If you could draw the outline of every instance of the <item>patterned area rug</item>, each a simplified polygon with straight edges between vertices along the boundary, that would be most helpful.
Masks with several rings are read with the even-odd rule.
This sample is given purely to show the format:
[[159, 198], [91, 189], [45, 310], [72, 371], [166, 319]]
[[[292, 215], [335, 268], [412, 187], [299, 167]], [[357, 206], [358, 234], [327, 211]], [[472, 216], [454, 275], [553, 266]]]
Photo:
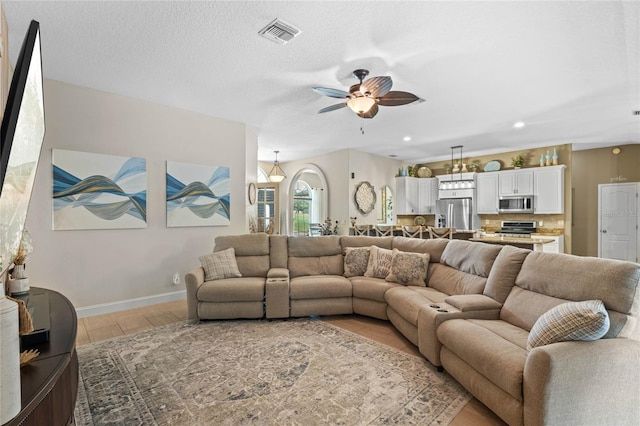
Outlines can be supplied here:
[[192, 425], [289, 424], [306, 425], [331, 424], [357, 425], [400, 424], [448, 424], [472, 397], [446, 373], [440, 373], [424, 359], [410, 355], [315, 319], [296, 319], [285, 321], [254, 321], [182, 322], [77, 348], [80, 364], [80, 381], [76, 414], [76, 425]]

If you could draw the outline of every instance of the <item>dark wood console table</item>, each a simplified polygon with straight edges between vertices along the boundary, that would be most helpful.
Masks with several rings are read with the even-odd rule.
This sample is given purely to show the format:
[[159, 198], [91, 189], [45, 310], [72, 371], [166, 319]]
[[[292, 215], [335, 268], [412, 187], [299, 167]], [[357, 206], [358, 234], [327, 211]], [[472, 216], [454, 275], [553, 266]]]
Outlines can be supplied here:
[[58, 292], [41, 288], [31, 287], [30, 294], [47, 294], [49, 298], [50, 318], [50, 327], [49, 342], [39, 344], [28, 348], [39, 349], [40, 355], [29, 364], [21, 369], [21, 394], [22, 408], [19, 414], [5, 425], [66, 425], [72, 422], [78, 387], [78, 360], [75, 347], [77, 328], [77, 318], [75, 309], [68, 299]]

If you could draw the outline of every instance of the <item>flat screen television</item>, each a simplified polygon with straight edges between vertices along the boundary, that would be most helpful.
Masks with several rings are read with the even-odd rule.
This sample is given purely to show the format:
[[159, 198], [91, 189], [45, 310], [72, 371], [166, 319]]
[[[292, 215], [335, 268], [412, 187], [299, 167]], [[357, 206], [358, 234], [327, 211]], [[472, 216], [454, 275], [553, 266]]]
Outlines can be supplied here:
[[28, 208], [45, 132], [44, 102], [39, 23], [35, 21], [31, 21], [17, 60], [10, 87], [0, 130], [0, 262], [0, 268], [2, 272], [11, 265], [18, 251], [24, 228]]

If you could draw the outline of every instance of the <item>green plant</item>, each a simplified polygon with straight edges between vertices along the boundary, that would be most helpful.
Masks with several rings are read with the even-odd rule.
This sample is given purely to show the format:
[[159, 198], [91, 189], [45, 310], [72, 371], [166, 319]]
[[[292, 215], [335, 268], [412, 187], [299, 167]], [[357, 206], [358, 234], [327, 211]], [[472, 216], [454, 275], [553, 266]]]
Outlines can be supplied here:
[[473, 172], [477, 171], [480, 167], [480, 161], [478, 160], [473, 160], [469, 166], [469, 169]]
[[519, 168], [523, 166], [525, 161], [523, 156], [519, 154], [515, 157], [512, 157], [511, 159], [511, 163], [514, 168]]

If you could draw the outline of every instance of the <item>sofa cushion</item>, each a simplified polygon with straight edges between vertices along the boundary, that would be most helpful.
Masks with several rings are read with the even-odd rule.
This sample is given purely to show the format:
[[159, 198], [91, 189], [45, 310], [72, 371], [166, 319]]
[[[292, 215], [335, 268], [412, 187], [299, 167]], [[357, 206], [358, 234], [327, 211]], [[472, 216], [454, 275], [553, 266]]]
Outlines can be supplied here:
[[437, 329], [437, 336], [444, 346], [487, 379], [518, 401], [523, 402], [523, 378], [525, 362], [527, 357], [526, 345], [528, 332], [503, 321], [496, 320], [453, 319], [443, 322]]
[[199, 259], [205, 272], [205, 281], [209, 281], [227, 278], [241, 277], [237, 264], [235, 256], [235, 251], [233, 247], [227, 249], [202, 256]]
[[[541, 252], [531, 252], [524, 261], [520, 272], [516, 278], [516, 286], [537, 293], [556, 298], [562, 303], [569, 301], [602, 300], [608, 310], [611, 324], [605, 338], [622, 337], [631, 337], [636, 328], [638, 314], [640, 313], [640, 269], [636, 263], [610, 259]], [[536, 319], [553, 306], [540, 306], [530, 325], [531, 328]]]
[[495, 260], [503, 246], [498, 245], [473, 242], [462, 240], [450, 240], [442, 253], [441, 262], [460, 271], [482, 277], [488, 277]]
[[523, 262], [531, 250], [519, 248], [507, 245], [503, 247], [496, 258], [493, 266], [488, 276], [485, 288], [483, 293], [501, 303], [504, 303], [515, 283], [516, 278], [521, 269]]
[[527, 349], [530, 350], [535, 347], [563, 341], [581, 340], [583, 341], [596, 340], [604, 336], [609, 328], [609, 317], [602, 301], [598, 300], [590, 300], [581, 302], [569, 302], [558, 305], [539, 317], [532, 328], [527, 341]]
[[363, 276], [367, 269], [370, 251], [369, 247], [348, 247], [345, 249], [344, 264], [344, 276], [346, 277]]
[[393, 254], [392, 250], [383, 249], [373, 245], [370, 249], [370, 253], [367, 267], [364, 276], [368, 277], [381, 278], [383, 279], [387, 277], [391, 269]]
[[384, 279], [368, 277], [351, 277], [350, 279], [353, 289], [353, 297], [356, 298], [368, 299], [380, 302], [385, 302], [385, 294], [387, 290], [396, 287], [403, 287], [402, 285], [385, 281]]
[[288, 237], [288, 266], [291, 278], [303, 276], [324, 275], [343, 275], [344, 271], [344, 265], [342, 251], [340, 244], [340, 237], [336, 236], [323, 236], [319, 237]]
[[409, 252], [426, 253], [430, 255], [430, 262], [440, 263], [443, 251], [449, 242], [449, 239], [425, 239], [402, 237], [394, 237], [393, 242], [393, 248], [396, 248], [401, 251]]
[[393, 249], [392, 244], [395, 238], [391, 236], [382, 237], [372, 236], [361, 236], [345, 235], [340, 237], [340, 244], [343, 250], [349, 247], [369, 247], [375, 245], [381, 248], [388, 249]]
[[390, 273], [385, 279], [390, 282], [394, 282], [405, 285], [426, 287], [426, 282], [430, 258], [428, 254], [420, 253], [402, 252], [397, 249], [393, 249]]
[[268, 271], [270, 267], [270, 242], [269, 235], [262, 233], [257, 233], [253, 234], [219, 236], [215, 238], [215, 243], [214, 252], [221, 251], [230, 248], [234, 248], [235, 252], [236, 260], [240, 273], [245, 277], [266, 277]]
[[352, 286], [350, 281], [346, 277], [335, 275], [316, 275], [314, 276], [303, 276], [290, 279], [290, 296], [291, 300], [306, 299], [322, 299], [329, 298], [352, 297]]
[[439, 263], [431, 263], [428, 278], [428, 286], [436, 289], [448, 295], [465, 294], [482, 294], [486, 284], [487, 278], [464, 272], [450, 266]]
[[261, 302], [264, 298], [264, 293], [266, 279], [258, 277], [243, 277], [241, 278], [231, 278], [205, 282], [197, 289], [197, 300], [201, 302], [250, 302], [248, 301]]
[[394, 311], [401, 317], [409, 323], [417, 327], [419, 311], [422, 307], [443, 302], [448, 296], [448, 295], [428, 287], [419, 287], [413, 286], [409, 287], [401, 286], [400, 287], [392, 288], [385, 293], [385, 300]]

